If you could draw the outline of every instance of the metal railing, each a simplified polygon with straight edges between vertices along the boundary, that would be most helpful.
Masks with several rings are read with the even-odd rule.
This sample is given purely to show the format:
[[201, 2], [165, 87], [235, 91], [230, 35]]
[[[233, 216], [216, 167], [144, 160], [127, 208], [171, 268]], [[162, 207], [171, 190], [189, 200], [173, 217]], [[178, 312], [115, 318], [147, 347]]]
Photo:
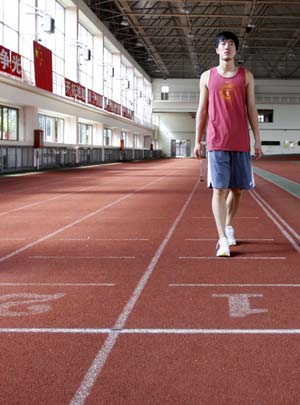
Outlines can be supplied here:
[[[296, 94], [256, 94], [256, 103], [261, 104], [300, 104], [300, 97]], [[161, 101], [167, 104], [169, 102], [182, 102], [187, 103], [185, 102], [197, 103], [199, 100], [199, 92], [169, 92], [168, 95], [168, 99], [161, 100], [161, 93], [154, 93], [154, 101]]]
[[97, 164], [110, 162], [138, 160], [155, 159], [159, 159], [162, 157], [161, 150], [156, 150], [152, 151], [145, 149], [138, 149], [126, 148], [121, 152], [119, 148], [105, 147], [106, 148], [60, 147], [52, 147], [34, 148], [30, 146], [0, 146], [0, 174], [17, 172], [59, 168]]

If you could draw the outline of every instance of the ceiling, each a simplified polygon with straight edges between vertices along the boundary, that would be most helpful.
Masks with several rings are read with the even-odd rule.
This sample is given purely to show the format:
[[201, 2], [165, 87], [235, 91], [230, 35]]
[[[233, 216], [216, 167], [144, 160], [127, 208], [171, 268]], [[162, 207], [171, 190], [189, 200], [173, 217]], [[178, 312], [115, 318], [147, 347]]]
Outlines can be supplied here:
[[250, 69], [256, 78], [282, 78], [287, 79], [300, 78], [300, 0], [264, 0], [225, 0], [221, 1], [211, 0], [207, 1], [181, 0], [166, 1], [140, 0], [84, 0], [89, 7], [107, 27], [151, 78], [197, 78], [204, 71], [217, 64], [218, 60], [214, 47], [214, 36], [221, 31], [234, 31], [240, 39], [240, 47], [236, 59], [237, 63]]

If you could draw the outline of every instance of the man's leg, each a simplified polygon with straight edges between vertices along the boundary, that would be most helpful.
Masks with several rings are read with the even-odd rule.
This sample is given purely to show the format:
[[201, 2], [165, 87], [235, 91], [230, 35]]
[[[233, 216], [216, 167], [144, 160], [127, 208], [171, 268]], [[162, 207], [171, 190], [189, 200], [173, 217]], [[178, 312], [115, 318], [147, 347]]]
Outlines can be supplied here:
[[233, 218], [235, 215], [238, 209], [242, 193], [242, 189], [231, 189], [228, 194], [226, 201], [226, 211], [227, 209], [226, 216], [226, 220], [225, 225], [229, 227], [232, 223]]
[[227, 212], [226, 201], [227, 189], [213, 189], [212, 208], [213, 213], [216, 225], [219, 238], [217, 248], [216, 256], [226, 257], [230, 256], [229, 244], [225, 234], [226, 212]]
[[241, 197], [242, 191], [241, 189], [232, 189], [230, 190], [226, 199], [226, 207], [227, 209], [225, 227], [225, 232], [229, 245], [229, 246], [233, 246], [237, 244], [234, 234], [234, 229], [231, 225], [233, 218], [235, 215], [238, 209]]
[[227, 209], [226, 202], [226, 198], [227, 190], [225, 189], [213, 189], [212, 205], [212, 209], [216, 225], [219, 238], [219, 239], [224, 238], [226, 238], [225, 231], [226, 217]]

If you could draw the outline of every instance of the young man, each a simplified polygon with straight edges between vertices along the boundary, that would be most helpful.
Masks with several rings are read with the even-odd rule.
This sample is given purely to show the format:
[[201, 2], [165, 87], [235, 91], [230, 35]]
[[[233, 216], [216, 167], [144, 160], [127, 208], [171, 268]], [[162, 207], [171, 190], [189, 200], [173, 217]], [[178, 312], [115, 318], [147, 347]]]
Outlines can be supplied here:
[[255, 101], [253, 75], [246, 69], [235, 66], [234, 58], [237, 52], [239, 43], [237, 36], [231, 32], [221, 32], [216, 37], [216, 52], [219, 56], [219, 65], [203, 73], [200, 79], [200, 96], [199, 105], [196, 116], [196, 133], [194, 155], [200, 159], [203, 134], [207, 122], [206, 138], [207, 150], [207, 161], [208, 171], [207, 175], [208, 187], [213, 188], [212, 209], [218, 233], [217, 256], [230, 256], [230, 250], [229, 246], [236, 245], [232, 223], [233, 218], [238, 208], [243, 189], [253, 189], [254, 183], [250, 152], [250, 140], [248, 126], [249, 121], [255, 139], [254, 146], [255, 157], [260, 158], [262, 154], [258, 124], [258, 119]]

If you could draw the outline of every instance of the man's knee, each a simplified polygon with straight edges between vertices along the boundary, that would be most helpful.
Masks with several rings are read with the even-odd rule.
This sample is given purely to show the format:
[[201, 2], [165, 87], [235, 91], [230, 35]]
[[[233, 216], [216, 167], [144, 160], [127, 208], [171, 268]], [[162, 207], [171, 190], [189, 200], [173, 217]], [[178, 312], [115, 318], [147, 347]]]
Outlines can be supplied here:
[[242, 193], [242, 189], [235, 188], [237, 189], [232, 189], [230, 190], [234, 197], [236, 198], [240, 198]]
[[221, 198], [221, 197], [225, 197], [228, 191], [227, 189], [215, 189], [217, 188], [213, 189], [213, 192], [214, 196]]

